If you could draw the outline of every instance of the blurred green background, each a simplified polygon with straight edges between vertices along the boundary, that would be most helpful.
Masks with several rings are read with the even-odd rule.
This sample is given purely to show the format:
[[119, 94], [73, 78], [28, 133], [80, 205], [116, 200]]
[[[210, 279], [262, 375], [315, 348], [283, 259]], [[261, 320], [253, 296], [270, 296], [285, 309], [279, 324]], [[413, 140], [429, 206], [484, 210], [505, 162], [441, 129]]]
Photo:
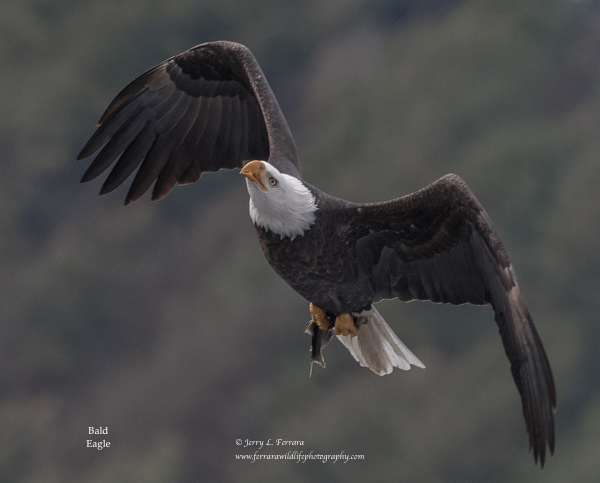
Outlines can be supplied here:
[[[0, 5], [0, 159], [0, 482], [306, 482], [310, 481], [537, 482], [600, 482], [600, 249], [600, 1], [469, 0], [221, 0], [217, 2], [182, 0], [4, 0]], [[463, 177], [487, 209], [502, 236], [552, 363], [558, 390], [556, 454], [541, 472], [529, 453], [520, 404], [490, 308], [440, 306], [428, 303], [383, 302], [378, 307], [388, 322], [427, 367], [380, 377], [359, 366], [337, 341], [326, 348], [327, 369], [315, 368], [309, 379], [308, 305], [271, 271], [263, 257], [248, 212], [244, 179], [234, 172], [207, 175], [196, 185], [176, 188], [163, 202], [151, 203], [148, 196], [124, 209], [125, 189], [98, 198], [101, 183], [77, 184], [88, 163], [73, 161], [109, 101], [130, 79], [164, 59], [201, 42], [222, 39], [239, 41], [251, 48], [266, 73], [295, 134], [306, 179], [331, 194], [356, 201], [386, 200], [411, 192], [452, 171]], [[304, 440], [303, 452], [364, 455], [362, 462], [235, 461], [237, 438]], [[108, 426], [111, 447], [101, 451], [85, 448], [89, 426]]]

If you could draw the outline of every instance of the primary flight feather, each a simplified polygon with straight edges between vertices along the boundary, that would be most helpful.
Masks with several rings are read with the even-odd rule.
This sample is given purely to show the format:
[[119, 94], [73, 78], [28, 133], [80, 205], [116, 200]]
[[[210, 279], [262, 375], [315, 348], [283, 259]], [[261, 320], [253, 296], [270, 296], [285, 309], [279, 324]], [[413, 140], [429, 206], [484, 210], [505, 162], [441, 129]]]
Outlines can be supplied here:
[[100, 118], [99, 126], [77, 158], [84, 159], [101, 149], [81, 179], [88, 182], [113, 166], [101, 189], [101, 195], [115, 189], [137, 170], [126, 198], [126, 205], [138, 199], [153, 186], [152, 200], [162, 199], [175, 185], [196, 182], [204, 172], [237, 167], [245, 177], [250, 198], [250, 213], [266, 258], [277, 273], [310, 303], [312, 347], [311, 360], [324, 364], [321, 351], [335, 333], [360, 364], [385, 375], [395, 367], [407, 369], [412, 365], [424, 367], [420, 360], [403, 344], [372, 305], [382, 299], [423, 300], [455, 304], [491, 304], [515, 382], [521, 396], [525, 422], [535, 461], [544, 464], [547, 448], [554, 452], [554, 413], [556, 394], [550, 365], [500, 238], [488, 215], [462, 179], [451, 173], [414, 193], [384, 203], [355, 203], [332, 197], [303, 180], [293, 137], [274, 95], [252, 53], [244, 45], [225, 41], [204, 43], [164, 61], [138, 77], [119, 93]]

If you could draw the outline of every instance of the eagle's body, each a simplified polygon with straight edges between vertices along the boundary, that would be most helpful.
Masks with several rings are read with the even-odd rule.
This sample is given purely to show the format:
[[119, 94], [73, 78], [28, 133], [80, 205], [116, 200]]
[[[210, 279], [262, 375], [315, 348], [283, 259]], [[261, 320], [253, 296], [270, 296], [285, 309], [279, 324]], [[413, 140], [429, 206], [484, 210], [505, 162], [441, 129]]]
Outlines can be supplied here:
[[512, 266], [490, 218], [461, 178], [449, 174], [419, 191], [387, 202], [360, 204], [334, 198], [302, 180], [295, 143], [283, 114], [256, 60], [248, 49], [231, 41], [202, 44], [165, 61], [135, 79], [113, 101], [100, 119], [99, 127], [78, 156], [80, 160], [102, 148], [81, 179], [88, 182], [116, 163], [102, 186], [101, 193], [112, 191], [138, 169], [125, 202], [136, 201], [154, 184], [152, 199], [163, 199], [176, 183], [183, 184], [197, 181], [203, 172], [240, 167], [250, 195], [250, 213], [266, 258], [277, 273], [309, 302], [313, 321], [309, 327], [313, 342], [312, 359], [322, 363], [321, 350], [335, 333], [360, 363], [383, 375], [398, 367], [406, 370], [412, 365], [424, 367], [379, 315], [373, 304], [383, 299], [422, 300], [455, 304], [491, 304], [522, 404], [531, 448], [543, 466], [547, 446], [554, 451], [553, 411], [557, 400], [549, 362], [523, 297]]
[[331, 314], [356, 313], [368, 309], [373, 302], [377, 301], [366, 268], [356, 264], [357, 258], [355, 242], [363, 230], [359, 224], [352, 226], [347, 223], [353, 214], [360, 215], [359, 208], [354, 204], [329, 196], [311, 186], [311, 190], [318, 208], [315, 214], [315, 222], [300, 236], [294, 238], [281, 236], [275, 232], [256, 226], [263, 252], [273, 269], [295, 290], [306, 299]]

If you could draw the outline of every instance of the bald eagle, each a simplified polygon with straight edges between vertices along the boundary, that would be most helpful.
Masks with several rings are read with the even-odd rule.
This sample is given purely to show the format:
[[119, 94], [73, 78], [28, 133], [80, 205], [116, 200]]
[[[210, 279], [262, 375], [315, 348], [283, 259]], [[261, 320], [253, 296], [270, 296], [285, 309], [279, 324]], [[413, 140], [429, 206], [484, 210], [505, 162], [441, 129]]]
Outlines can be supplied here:
[[437, 303], [491, 305], [515, 382], [521, 397], [526, 427], [535, 462], [544, 465], [547, 446], [553, 454], [556, 393], [550, 365], [500, 238], [489, 216], [461, 178], [450, 173], [417, 192], [386, 202], [359, 204], [332, 197], [302, 179], [295, 142], [279, 106], [255, 58], [245, 46], [228, 41], [204, 43], [164, 61], [137, 77], [116, 96], [99, 120], [98, 127], [77, 158], [84, 159], [101, 149], [82, 177], [82, 183], [92, 180], [112, 166], [99, 194], [112, 192], [137, 170], [124, 204], [138, 200], [153, 184], [152, 200], [160, 200], [177, 184], [195, 183], [204, 172], [238, 168], [245, 177], [250, 199], [249, 210], [265, 256], [277, 274], [308, 301], [312, 320], [307, 330], [312, 337], [311, 360], [324, 364], [321, 351], [335, 333], [360, 364], [381, 375], [391, 372], [394, 367], [409, 369], [411, 365], [425, 367], [400, 340], [372, 305], [382, 299], [429, 300]]

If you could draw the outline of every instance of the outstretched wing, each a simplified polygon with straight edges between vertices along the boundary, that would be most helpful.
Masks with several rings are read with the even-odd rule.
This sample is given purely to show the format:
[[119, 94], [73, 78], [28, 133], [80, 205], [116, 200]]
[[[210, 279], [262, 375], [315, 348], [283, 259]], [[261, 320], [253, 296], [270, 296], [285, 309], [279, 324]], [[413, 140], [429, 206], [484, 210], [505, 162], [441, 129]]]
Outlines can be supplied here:
[[124, 88], [110, 104], [100, 119], [98, 128], [79, 154], [78, 159], [86, 158], [103, 147], [83, 176], [81, 182], [93, 180], [117, 161], [102, 187], [101, 194], [112, 191], [120, 185], [139, 167], [126, 198], [126, 204], [137, 200], [155, 183], [152, 195], [153, 200], [165, 197], [176, 183], [183, 184], [196, 182], [205, 171], [217, 171], [223, 168], [241, 168], [245, 162], [254, 159], [267, 160], [283, 172], [300, 178], [300, 170], [295, 144], [287, 123], [261, 69], [250, 51], [243, 45], [231, 42], [222, 41], [202, 44], [164, 61], [141, 75]]
[[521, 395], [525, 421], [534, 458], [544, 464], [546, 445], [554, 452], [554, 428], [553, 417], [556, 401], [554, 381], [548, 360], [517, 282], [514, 270], [490, 218], [461, 178], [455, 175], [447, 175], [425, 188], [405, 197], [387, 202], [362, 205], [357, 222], [368, 227], [357, 240], [358, 263], [371, 279], [376, 299], [398, 298], [406, 301], [417, 299], [456, 304], [491, 304], [516, 385]]

